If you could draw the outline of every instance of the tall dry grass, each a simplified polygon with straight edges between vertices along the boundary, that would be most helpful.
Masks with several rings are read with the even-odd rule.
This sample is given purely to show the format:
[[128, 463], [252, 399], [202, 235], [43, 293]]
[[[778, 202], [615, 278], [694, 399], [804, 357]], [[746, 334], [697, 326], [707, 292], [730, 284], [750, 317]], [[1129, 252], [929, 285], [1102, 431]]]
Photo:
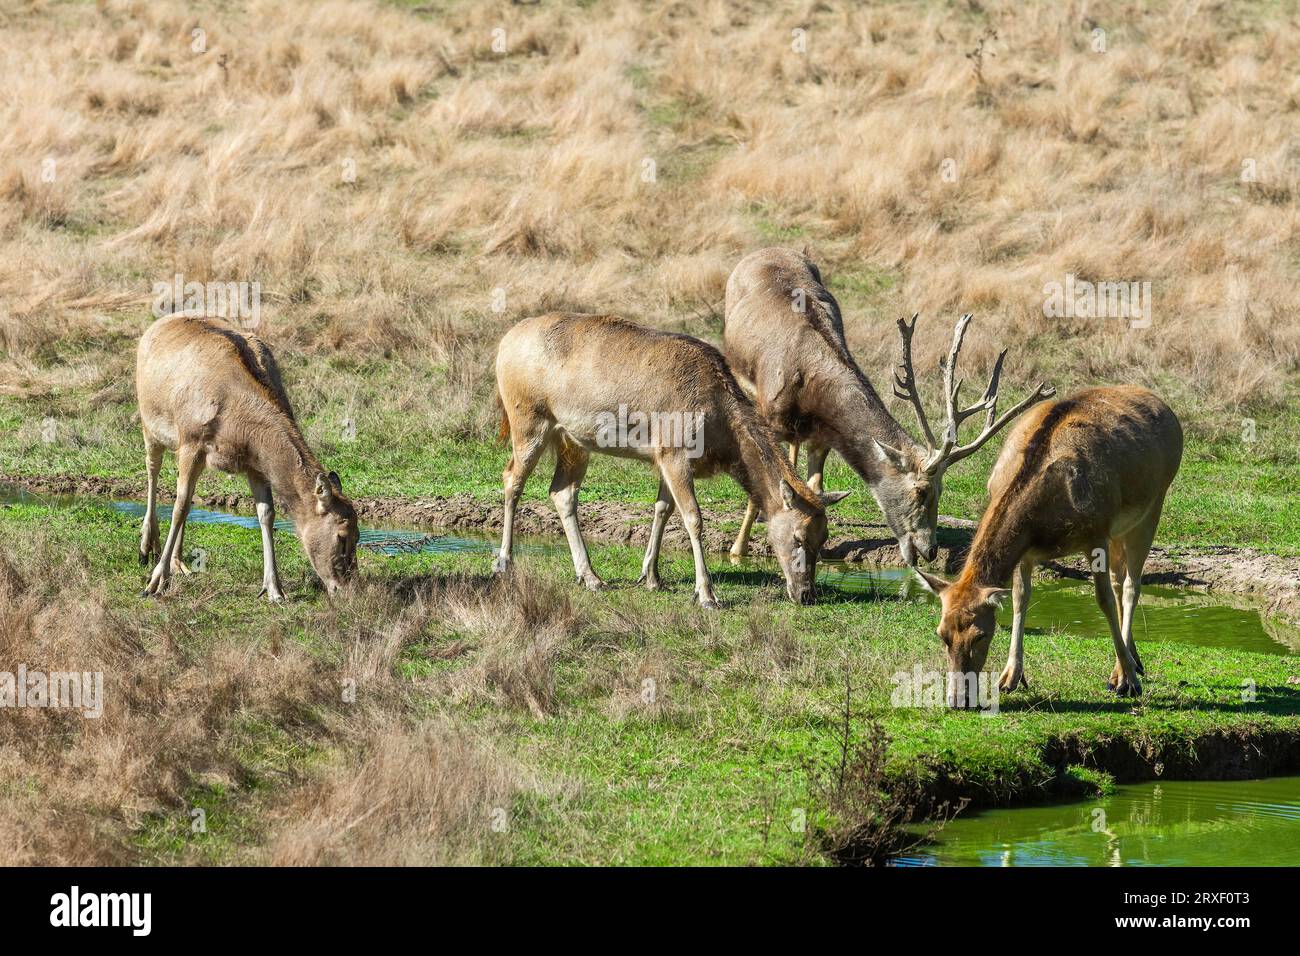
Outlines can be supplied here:
[[[536, 4], [450, 3], [430, 13], [374, 2], [256, 2], [197, 8], [174, 1], [104, 0], [95, 5], [9, 2], [0, 17], [0, 374], [8, 394], [49, 394], [121, 381], [130, 367], [122, 336], [143, 326], [152, 281], [258, 280], [264, 289], [263, 332], [285, 352], [394, 357], [451, 370], [418, 410], [436, 427], [487, 434], [492, 346], [503, 327], [527, 314], [558, 307], [620, 312], [647, 323], [716, 335], [726, 274], [744, 252], [778, 240], [808, 245], [830, 276], [844, 276], [849, 337], [865, 369], [880, 374], [892, 359], [892, 319], [918, 309], [928, 318], [916, 357], [932, 368], [957, 311], [977, 313], [967, 362], [976, 371], [1005, 343], [1017, 349], [1010, 375], [1022, 380], [1149, 382], [1210, 413], [1282, 401], [1300, 360], [1300, 325], [1290, 315], [1296, 280], [1300, 26], [1283, 8], [1201, 3], [904, 3], [875, 8], [805, 2]], [[1092, 281], [1151, 280], [1155, 295], [1153, 328], [1131, 333], [1118, 321], [1046, 319], [1041, 287], [1070, 273]], [[90, 343], [79, 362], [50, 361], [50, 349], [70, 339]], [[793, 30], [805, 30], [806, 52], [795, 52]], [[1105, 30], [1106, 52], [1093, 50], [1095, 29]]]
[[[231, 629], [213, 629], [197, 606], [157, 614], [115, 609], [86, 552], [45, 536], [0, 551], [0, 672], [98, 672], [104, 676], [101, 717], [66, 708], [6, 708], [0, 715], [0, 838], [6, 864], [119, 865], [158, 861], [397, 865], [500, 861], [503, 851], [494, 822], [511, 822], [520, 795], [565, 796], [568, 784], [520, 762], [505, 731], [471, 724], [455, 706], [467, 693], [485, 695], [507, 715], [554, 705], [539, 689], [554, 687], [553, 667], [573, 648], [579, 622], [562, 591], [521, 576], [505, 584], [461, 577], [364, 584], [347, 599], [314, 610], [306, 629], [320, 646], [313, 650], [273, 621], [241, 641]], [[399, 672], [401, 657], [467, 657], [464, 667], [420, 679]], [[213, 803], [208, 820], [218, 844], [192, 830], [193, 810]], [[233, 821], [218, 833], [218, 813]]]

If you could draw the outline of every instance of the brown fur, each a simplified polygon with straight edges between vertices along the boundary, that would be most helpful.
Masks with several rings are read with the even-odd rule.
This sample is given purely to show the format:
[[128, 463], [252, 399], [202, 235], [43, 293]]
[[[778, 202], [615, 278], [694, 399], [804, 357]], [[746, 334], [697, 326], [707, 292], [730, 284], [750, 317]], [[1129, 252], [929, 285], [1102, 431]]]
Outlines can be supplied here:
[[[137, 394], [147, 455], [149, 495], [140, 551], [142, 565], [160, 554], [145, 594], [162, 593], [173, 570], [187, 572], [183, 559], [184, 524], [198, 477], [206, 465], [248, 477], [263, 533], [264, 590], [273, 601], [283, 597], [275, 563], [271, 531], [274, 521], [273, 493], [288, 510], [312, 566], [331, 592], [353, 574], [358, 531], [356, 514], [335, 473], [327, 476], [301, 434], [271, 350], [257, 337], [239, 332], [221, 320], [175, 314], [158, 320], [142, 335], [137, 352]], [[155, 494], [163, 449], [175, 451], [178, 464], [177, 498], [167, 543], [159, 550]]]
[[[953, 461], [968, 454], [998, 428], [987, 429], [972, 447], [939, 451], [919, 445], [893, 417], [848, 350], [839, 305], [824, 284], [819, 270], [806, 254], [780, 248], [766, 248], [746, 256], [734, 269], [727, 284], [724, 336], [724, 353], [737, 374], [753, 383], [758, 410], [780, 439], [791, 443], [793, 460], [801, 443], [807, 443], [810, 486], [820, 491], [825, 458], [830, 450], [838, 451], [870, 488], [909, 565], [919, 557], [932, 559], [937, 552], [936, 530], [943, 472], [951, 452]], [[731, 554], [743, 556], [757, 508], [752, 501]], [[916, 397], [917, 415], [925, 415]]]
[[1008, 595], [1005, 586], [1014, 573], [1016, 620], [1013, 626], [1012, 653], [999, 685], [1007, 692], [1023, 682], [1022, 641], [1032, 568], [1039, 562], [1081, 551], [1092, 556], [1098, 600], [1111, 626], [1117, 657], [1111, 685], [1120, 693], [1139, 694], [1141, 665], [1132, 636], [1132, 618], [1140, 591], [1142, 566], [1151, 545], [1165, 495], [1179, 468], [1183, 446], [1182, 429], [1174, 413], [1155, 395], [1141, 387], [1097, 387], [1028, 411], [1006, 440], [988, 483], [990, 502], [979, 524], [963, 571], [953, 583], [922, 573], [927, 586], [942, 598], [943, 610], [939, 632], [949, 649], [950, 668], [960, 674], [980, 672], [995, 625], [993, 610]]
[[[658, 587], [657, 557], [662, 528], [673, 508], [680, 507], [696, 553], [697, 595], [706, 606], [714, 603], [699, 541], [700, 517], [693, 491], [693, 479], [723, 472], [732, 476], [778, 518], [775, 543], [792, 597], [808, 599], [818, 550], [825, 539], [824, 499], [799, 479], [716, 348], [688, 336], [643, 328], [613, 316], [554, 313], [522, 321], [503, 336], [497, 355], [497, 388], [512, 436], [513, 456], [503, 476], [506, 490], [506, 525], [498, 568], [509, 567], [514, 505], [541, 453], [551, 446], [558, 456], [552, 494], [563, 519], [579, 577], [592, 588], [602, 585], [588, 562], [577, 524], [576, 495], [592, 451], [645, 460], [659, 471], [662, 481], [643, 578], [650, 587]], [[664, 442], [623, 447], [602, 445], [598, 425], [601, 416], [617, 417], [621, 405], [630, 412], [703, 414], [698, 457]], [[795, 548], [804, 548], [805, 559], [794, 559]]]

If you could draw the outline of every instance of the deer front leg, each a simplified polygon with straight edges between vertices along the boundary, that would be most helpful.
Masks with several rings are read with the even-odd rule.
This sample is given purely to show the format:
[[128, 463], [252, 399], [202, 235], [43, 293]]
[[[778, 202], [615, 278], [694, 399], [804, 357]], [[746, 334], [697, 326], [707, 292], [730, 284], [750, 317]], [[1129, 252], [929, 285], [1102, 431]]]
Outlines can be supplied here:
[[1005, 693], [1013, 691], [1022, 684], [1028, 690], [1028, 684], [1023, 671], [1023, 645], [1025, 618], [1031, 595], [1033, 562], [1026, 559], [1017, 568], [1013, 582], [1013, 620], [1011, 632], [1011, 643], [1007, 664], [999, 679], [999, 691]]
[[147, 491], [146, 511], [142, 524], [139, 562], [142, 567], [149, 567], [152, 558], [158, 554], [160, 549], [160, 539], [157, 512], [157, 486], [165, 446], [155, 441], [145, 432], [144, 437], [146, 449]]
[[259, 595], [265, 594], [269, 602], [278, 603], [285, 601], [282, 584], [279, 578], [274, 548], [273, 538], [275, 515], [271, 485], [262, 478], [250, 475], [248, 480], [255, 501], [262, 542], [264, 568], [262, 589]]
[[650, 536], [640, 578], [637, 583], [645, 585], [648, 590], [658, 590], [663, 587], [658, 574], [658, 560], [665, 526], [674, 510], [673, 499], [665, 482], [661, 478]]
[[741, 527], [730, 551], [730, 556], [733, 562], [738, 562], [748, 554], [749, 540], [759, 509], [757, 502], [752, 497], [748, 500], [746, 511]]
[[695, 495], [690, 467], [683, 459], [672, 459], [661, 463], [662, 478], [667, 483], [691, 542], [695, 568], [695, 596], [702, 608], [712, 610], [720, 609], [713, 591], [706, 563], [702, 540], [702, 515]]
[[1136, 664], [1129, 652], [1124, 639], [1115, 599], [1108, 571], [1103, 570], [1093, 574], [1097, 601], [1107, 619], [1112, 635], [1116, 656], [1116, 663], [1109, 686], [1118, 696], [1141, 696], [1141, 686], [1138, 676]]
[[176, 499], [173, 509], [169, 533], [149, 582], [141, 596], [155, 596], [164, 592], [169, 584], [174, 554], [181, 537], [181, 531], [188, 515], [197, 481], [204, 467], [204, 454], [201, 448], [182, 445], [177, 450], [178, 474]]

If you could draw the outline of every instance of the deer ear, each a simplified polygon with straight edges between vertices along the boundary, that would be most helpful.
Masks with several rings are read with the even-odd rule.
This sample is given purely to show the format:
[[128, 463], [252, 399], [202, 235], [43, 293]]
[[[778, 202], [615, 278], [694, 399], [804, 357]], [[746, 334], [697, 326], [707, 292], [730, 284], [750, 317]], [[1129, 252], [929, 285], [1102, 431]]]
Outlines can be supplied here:
[[873, 438], [872, 441], [877, 453], [881, 460], [888, 461], [900, 470], [906, 470], [908, 466], [907, 460], [905, 454], [899, 449]]
[[981, 596], [984, 603], [995, 608], [1000, 608], [1007, 597], [1011, 595], [1011, 590], [1006, 588], [996, 588], [990, 587], [984, 589]]
[[791, 485], [783, 478], [780, 482], [780, 487], [784, 508], [788, 510], [794, 507], [796, 496], [795, 492]]
[[950, 583], [935, 575], [932, 575], [918, 568], [914, 567], [912, 569], [916, 574], [925, 589], [936, 596], [941, 596], [944, 591], [950, 586]]
[[325, 475], [319, 473], [316, 478], [314, 489], [314, 494], [316, 501], [316, 511], [318, 515], [322, 515], [326, 513], [328, 503], [330, 499], [332, 492], [330, 485]]
[[828, 507], [835, 504], [849, 496], [851, 492], [847, 490], [843, 491], [829, 492], [821, 494], [821, 500], [824, 507]]
[[328, 480], [336, 494], [342, 494], [342, 489], [340, 476], [334, 471], [328, 472]]

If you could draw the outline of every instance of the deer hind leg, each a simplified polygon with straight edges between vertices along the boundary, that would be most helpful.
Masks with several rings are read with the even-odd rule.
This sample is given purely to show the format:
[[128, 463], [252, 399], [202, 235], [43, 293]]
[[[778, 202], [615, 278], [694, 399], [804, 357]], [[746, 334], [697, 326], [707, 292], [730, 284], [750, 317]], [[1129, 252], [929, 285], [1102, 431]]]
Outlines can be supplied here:
[[549, 494], [560, 516], [570, 548], [577, 577], [589, 590], [600, 590], [606, 585], [592, 569], [586, 547], [581, 535], [577, 510], [578, 493], [590, 459], [589, 452], [573, 441], [561, 437], [556, 449], [556, 468]]
[[661, 479], [655, 506], [654, 517], [641, 575], [637, 583], [643, 584], [650, 590], [659, 590], [662, 586], [658, 573], [658, 560], [665, 527], [674, 510], [674, 501], [666, 483]]
[[173, 508], [169, 533], [163, 546], [157, 563], [142, 596], [156, 596], [166, 590], [172, 571], [172, 562], [182, 535], [182, 530], [190, 509], [195, 488], [205, 465], [205, 455], [201, 447], [194, 445], [180, 445], [177, 451], [178, 472], [176, 498]]
[[1116, 664], [1112, 674], [1109, 686], [1120, 696], [1140, 696], [1141, 688], [1136, 664], [1126, 645], [1109, 572], [1105, 570], [1093, 572], [1093, 577], [1097, 601], [1106, 618], [1111, 631], [1116, 657]]
[[689, 462], [682, 456], [665, 457], [660, 464], [662, 480], [666, 483], [678, 509], [691, 543], [695, 567], [695, 596], [702, 608], [716, 611], [719, 606], [713, 591], [705, 559], [702, 537], [702, 515], [694, 491], [693, 478]]
[[513, 525], [518, 502], [527, 481], [550, 441], [550, 423], [543, 421], [533, 421], [526, 427], [518, 427], [516, 421], [511, 421], [512, 457], [503, 474], [504, 500], [504, 514], [502, 540], [501, 546], [493, 565], [493, 573], [503, 573], [509, 570], [512, 561], [513, 539]]
[[157, 487], [165, 447], [151, 438], [148, 433], [144, 431], [144, 439], [146, 451], [147, 489], [146, 511], [142, 524], [139, 562], [142, 567], [150, 567], [152, 559], [160, 552], [160, 539], [157, 512]]
[[1140, 598], [1142, 571], [1151, 546], [1161, 513], [1162, 500], [1154, 505], [1150, 514], [1142, 523], [1128, 533], [1123, 542], [1124, 562], [1124, 578], [1120, 598], [1122, 610], [1122, 631], [1126, 647], [1136, 666], [1137, 674], [1145, 673], [1136, 645], [1133, 630], [1136, 608]]
[[808, 468], [808, 485], [814, 492], [821, 493], [823, 489], [823, 475], [825, 463], [829, 453], [829, 448], [817, 446], [809, 442], [807, 454]]
[[1004, 693], [1013, 691], [1022, 685], [1028, 690], [1028, 684], [1023, 671], [1023, 642], [1026, 614], [1032, 590], [1032, 574], [1035, 562], [1026, 559], [1017, 567], [1013, 581], [1013, 620], [1011, 634], [1011, 643], [1007, 664], [999, 679], [999, 690]]
[[751, 496], [748, 500], [745, 516], [742, 521], [741, 527], [730, 551], [730, 556], [734, 563], [748, 555], [750, 537], [759, 511], [758, 503]]

